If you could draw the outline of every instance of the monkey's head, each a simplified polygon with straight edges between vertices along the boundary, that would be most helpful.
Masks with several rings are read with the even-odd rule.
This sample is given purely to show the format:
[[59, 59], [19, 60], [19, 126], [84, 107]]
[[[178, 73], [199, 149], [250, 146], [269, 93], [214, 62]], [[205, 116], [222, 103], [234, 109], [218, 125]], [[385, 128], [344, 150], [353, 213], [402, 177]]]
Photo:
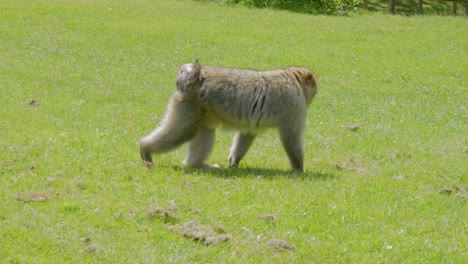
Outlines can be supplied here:
[[201, 79], [200, 75], [201, 73], [201, 66], [198, 62], [198, 60], [196, 60], [192, 63], [186, 64], [182, 66], [178, 74], [177, 73], [176, 81], [177, 89], [183, 92], [189, 92], [195, 90], [193, 89], [197, 89]]

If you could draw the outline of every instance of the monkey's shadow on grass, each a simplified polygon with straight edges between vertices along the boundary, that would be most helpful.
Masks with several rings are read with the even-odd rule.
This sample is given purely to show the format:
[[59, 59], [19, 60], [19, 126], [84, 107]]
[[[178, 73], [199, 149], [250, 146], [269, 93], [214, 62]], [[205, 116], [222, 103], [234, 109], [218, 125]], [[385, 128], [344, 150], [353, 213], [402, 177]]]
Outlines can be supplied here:
[[197, 175], [198, 174], [209, 175], [222, 178], [241, 178], [254, 177], [267, 179], [271, 179], [279, 177], [283, 177], [301, 179], [327, 180], [336, 178], [335, 174], [310, 171], [306, 171], [305, 173], [295, 172], [288, 170], [258, 168], [240, 167], [242, 168], [225, 168], [223, 167], [215, 169], [204, 169], [187, 167], [183, 167], [175, 166], [174, 169], [179, 170], [184, 172], [184, 173]]

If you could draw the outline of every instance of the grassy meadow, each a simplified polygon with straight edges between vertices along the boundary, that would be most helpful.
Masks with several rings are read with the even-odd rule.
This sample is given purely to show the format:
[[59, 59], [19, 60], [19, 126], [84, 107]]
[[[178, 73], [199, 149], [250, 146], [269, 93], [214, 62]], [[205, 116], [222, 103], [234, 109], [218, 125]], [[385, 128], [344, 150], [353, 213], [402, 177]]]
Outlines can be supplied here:
[[[467, 263], [468, 249], [468, 20], [460, 17], [417, 16], [407, 17], [370, 13], [345, 17], [317, 16], [185, 0], [170, 1], [2, 0], [0, 6], [0, 263]], [[220, 130], [209, 162], [222, 165], [219, 170], [195, 170], [182, 166], [185, 149], [154, 157], [156, 168], [150, 172], [141, 164], [137, 140], [158, 125], [175, 85], [174, 79], [179, 67], [196, 58], [204, 65], [267, 69], [296, 65], [308, 67], [317, 74], [320, 92], [309, 109], [305, 141], [305, 174], [289, 173], [289, 163], [274, 130], [260, 135], [238, 169], [228, 169], [227, 162], [232, 133]]]

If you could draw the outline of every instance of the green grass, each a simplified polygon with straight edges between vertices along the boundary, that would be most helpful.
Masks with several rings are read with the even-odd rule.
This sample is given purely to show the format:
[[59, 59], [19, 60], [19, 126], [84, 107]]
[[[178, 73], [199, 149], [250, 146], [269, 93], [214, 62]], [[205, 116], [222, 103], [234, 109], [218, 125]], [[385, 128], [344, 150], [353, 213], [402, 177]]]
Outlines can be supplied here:
[[[370, 14], [347, 17], [313, 16], [267, 10], [257, 10], [191, 1], [7, 1], [0, 2], [0, 202], [0, 260], [6, 263], [240, 263], [463, 263], [468, 260], [467, 183], [468, 127], [467, 96], [468, 48], [466, 19], [434, 16], [407, 17]], [[220, 131], [210, 162], [223, 165], [220, 170], [191, 170], [180, 165], [185, 149], [155, 157], [156, 169], [150, 172], [140, 163], [137, 140], [156, 126], [175, 87], [174, 78], [180, 66], [198, 57], [202, 64], [267, 69], [296, 65], [309, 67], [317, 74], [320, 86], [319, 94], [309, 110], [306, 134], [306, 174], [291, 174], [286, 156], [274, 131], [267, 132], [258, 139], [238, 169], [227, 169], [227, 157], [232, 134]], [[233, 239], [206, 247], [171, 230], [191, 220], [210, 227], [221, 226]], [[295, 245], [295, 250], [278, 252], [270, 250], [268, 240], [283, 239]], [[149, 214], [155, 207], [174, 207], [178, 209], [160, 217]], [[274, 215], [277, 219], [271, 222], [257, 218], [264, 213]], [[357, 132], [346, 129], [357, 124]]]

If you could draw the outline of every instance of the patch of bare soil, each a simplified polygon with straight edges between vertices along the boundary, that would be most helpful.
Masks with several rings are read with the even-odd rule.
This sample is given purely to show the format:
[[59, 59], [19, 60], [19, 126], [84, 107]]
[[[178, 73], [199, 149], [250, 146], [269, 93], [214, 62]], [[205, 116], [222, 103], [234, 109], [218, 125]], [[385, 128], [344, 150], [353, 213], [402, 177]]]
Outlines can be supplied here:
[[[219, 224], [212, 226], [201, 224], [195, 220], [191, 220], [180, 224], [175, 223], [180, 221], [179, 219], [175, 214], [178, 208], [177, 203], [171, 199], [166, 207], [152, 206], [146, 213], [147, 217], [151, 219], [155, 218], [163, 221], [168, 224], [166, 228], [177, 234], [196, 242], [206, 246], [218, 244], [225, 242], [231, 241], [233, 238], [225, 226]], [[271, 239], [265, 245], [273, 251], [271, 252], [291, 251], [295, 250], [296, 246], [287, 240], [281, 239]], [[252, 230], [246, 227], [242, 227], [242, 231], [249, 235], [249, 239], [255, 239], [257, 243], [259, 242], [263, 244], [265, 240], [264, 236], [257, 234]], [[263, 221], [268, 224], [275, 223], [278, 219], [276, 215], [265, 213], [257, 216], [258, 219]], [[94, 247], [90, 245], [90, 252]]]
[[96, 244], [90, 244], [86, 246], [84, 250], [85, 253], [89, 254], [93, 254], [97, 252], [99, 248], [98, 247]]
[[273, 223], [277, 221], [277, 217], [275, 215], [271, 214], [261, 214], [256, 217], [261, 220], [262, 220], [267, 223]]
[[86, 244], [86, 247], [82, 251], [88, 254], [92, 254], [96, 253], [99, 249], [98, 245], [92, 242], [91, 238], [87, 237], [84, 237], [80, 239], [82, 242]]
[[44, 193], [32, 193], [28, 194], [18, 194], [14, 197], [17, 201], [28, 202], [43, 202], [49, 200], [49, 198], [48, 194]]
[[292, 251], [296, 249], [295, 245], [288, 241], [283, 239], [271, 239], [271, 240], [267, 242], [268, 247], [273, 251], [275, 252], [288, 251]]
[[460, 185], [456, 185], [453, 187], [448, 187], [440, 189], [439, 192], [441, 194], [450, 195], [455, 194], [456, 197], [463, 200], [467, 199], [468, 185], [466, 184], [458, 184]]
[[[179, 226], [171, 226], [170, 229], [175, 232], [185, 237], [190, 238], [195, 241], [199, 242], [206, 246], [219, 243], [228, 241], [232, 239], [231, 235], [223, 233], [218, 233], [219, 229], [199, 224], [196, 220], [192, 220]], [[221, 232], [225, 232], [224, 228]]]
[[352, 131], [356, 131], [361, 128], [360, 125], [356, 124], [350, 124], [352, 125], [347, 125], [346, 128], [347, 130]]
[[169, 203], [166, 207], [154, 206], [147, 210], [147, 217], [151, 219], [155, 218], [156, 217], [161, 219], [166, 223], [171, 223], [176, 222], [179, 220], [177, 216], [175, 214], [178, 208], [177, 204], [176, 202], [172, 200], [173, 201], [169, 201]]

